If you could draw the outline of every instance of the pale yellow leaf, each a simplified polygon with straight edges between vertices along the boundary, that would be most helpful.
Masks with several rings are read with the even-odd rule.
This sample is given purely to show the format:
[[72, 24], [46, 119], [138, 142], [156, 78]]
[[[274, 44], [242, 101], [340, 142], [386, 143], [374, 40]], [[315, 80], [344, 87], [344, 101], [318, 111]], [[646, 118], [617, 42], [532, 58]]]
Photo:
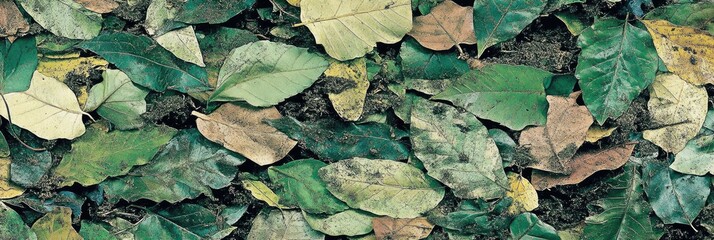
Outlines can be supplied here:
[[366, 95], [370, 84], [366, 72], [366, 62], [364, 58], [360, 58], [349, 62], [341, 62], [333, 61], [325, 72], [325, 77], [339, 78], [334, 81], [350, 81], [354, 82], [354, 86], [339, 93], [329, 93], [328, 96], [334, 108], [340, 117], [348, 121], [355, 121], [359, 119], [363, 113]]
[[249, 180], [242, 180], [241, 182], [243, 187], [247, 190], [250, 191], [252, 196], [257, 199], [266, 203], [270, 206], [279, 208], [284, 209], [288, 209], [289, 207], [279, 204], [279, 196], [276, 194], [261, 181]]
[[616, 127], [608, 128], [604, 128], [600, 126], [594, 125], [587, 130], [586, 137], [586, 141], [592, 143], [596, 142], [601, 139], [607, 137], [608, 137], [618, 128]]
[[[74, 77], [83, 78], [88, 78], [91, 69], [95, 69], [102, 70], [107, 68], [109, 64], [106, 60], [96, 57], [79, 57], [79, 53], [68, 53], [70, 54], [56, 55], [40, 58], [37, 70], [38, 71], [46, 76], [57, 79], [62, 82], [66, 82], [69, 73]], [[84, 105], [88, 97], [87, 86], [82, 86], [79, 88], [80, 94], [77, 98], [80, 105]]]
[[300, 7], [300, 4], [301, 0], [287, 0], [287, 2], [291, 5], [296, 7]]
[[206, 66], [203, 60], [203, 58], [194, 30], [192, 26], [188, 26], [183, 28], [171, 31], [155, 38], [157, 43], [172, 53], [178, 58], [187, 62], [193, 63], [204, 68]]
[[510, 189], [506, 193], [507, 196], [513, 199], [513, 201], [508, 210], [509, 213], [516, 214], [523, 212], [531, 211], [539, 206], [538, 201], [538, 196], [536, 191], [529, 181], [518, 174], [514, 173], [507, 173]]
[[20, 187], [15, 185], [10, 182], [10, 168], [11, 160], [8, 158], [0, 158], [0, 199], [7, 199], [15, 197], [21, 195], [25, 190]]

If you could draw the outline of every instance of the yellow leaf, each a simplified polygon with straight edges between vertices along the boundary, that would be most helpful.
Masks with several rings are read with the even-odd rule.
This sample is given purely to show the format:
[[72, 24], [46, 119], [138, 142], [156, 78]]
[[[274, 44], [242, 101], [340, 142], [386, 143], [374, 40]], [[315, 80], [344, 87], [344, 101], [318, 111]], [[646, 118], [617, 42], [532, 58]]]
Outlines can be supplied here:
[[366, 72], [366, 62], [364, 58], [360, 58], [355, 60], [347, 62], [343, 62], [333, 61], [325, 72], [325, 76], [337, 78], [336, 81], [351, 81], [355, 83], [353, 87], [347, 89], [339, 93], [329, 93], [328, 96], [331, 101], [334, 108], [338, 114], [344, 119], [350, 121], [356, 121], [362, 116], [367, 91], [370, 85]]
[[[41, 58], [38, 65], [37, 70], [38, 71], [46, 76], [54, 78], [62, 82], [65, 82], [68, 74], [71, 73], [78, 77], [88, 78], [90, 70], [94, 68], [101, 69], [106, 69], [109, 64], [107, 61], [97, 57], [79, 57], [79, 53], [68, 53], [70, 54], [56, 55], [51, 58]], [[78, 102], [82, 107], [86, 102], [88, 95], [87, 86], [82, 86], [80, 89], [80, 96], [78, 96]]]
[[11, 160], [8, 158], [0, 158], [0, 199], [7, 199], [15, 197], [21, 195], [25, 190], [20, 187], [16, 186], [10, 182], [10, 168]]
[[643, 20], [651, 35], [658, 54], [670, 71], [680, 76], [683, 80], [696, 85], [702, 85], [708, 83], [714, 83], [714, 37], [703, 31], [694, 28], [677, 26], [665, 20]]
[[652, 126], [663, 126], [657, 129], [643, 131], [643, 138], [650, 141], [668, 152], [677, 153], [682, 150], [688, 141], [692, 138], [696, 136], [703, 124], [707, 114], [708, 98], [706, 90], [702, 87], [695, 86], [683, 80], [675, 74], [663, 74], [657, 76], [654, 82], [650, 87], [650, 99], [648, 103], [648, 108], [653, 122]]
[[586, 141], [592, 143], [596, 142], [601, 139], [607, 137], [609, 137], [617, 128], [618, 127], [609, 128], [605, 128], [595, 125], [593, 125], [587, 130], [586, 135]]
[[509, 207], [509, 213], [516, 214], [522, 212], [531, 211], [538, 207], [538, 197], [537, 193], [535, 189], [528, 180], [515, 173], [508, 173], [507, 177], [509, 182], [510, 190], [505, 194], [509, 197], [513, 199], [513, 203]]
[[287, 0], [287, 2], [291, 5], [296, 7], [300, 7], [300, 4], [301, 0]]
[[71, 218], [72, 212], [70, 208], [66, 207], [55, 207], [53, 210], [37, 220], [35, 222], [32, 226], [32, 230], [37, 234], [37, 239], [58, 240], [81, 240], [83, 239], [72, 226], [72, 222]]
[[289, 209], [289, 207], [279, 204], [279, 197], [269, 188], [261, 181], [249, 180], [242, 180], [241, 183], [245, 189], [251, 192], [251, 195], [257, 199], [267, 203], [270, 206], [279, 208], [284, 209]]

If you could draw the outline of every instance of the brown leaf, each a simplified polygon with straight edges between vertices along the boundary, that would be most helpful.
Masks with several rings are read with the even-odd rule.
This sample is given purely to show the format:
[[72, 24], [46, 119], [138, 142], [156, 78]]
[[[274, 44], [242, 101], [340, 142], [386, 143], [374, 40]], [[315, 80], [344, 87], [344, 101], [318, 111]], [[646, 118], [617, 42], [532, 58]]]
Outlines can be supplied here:
[[111, 12], [119, 6], [120, 5], [113, 0], [73, 0], [76, 2], [82, 5], [87, 9], [94, 12], [102, 14], [105, 13], [109, 13]]
[[405, 219], [386, 217], [381, 217], [372, 219], [374, 232], [378, 240], [387, 239], [422, 239], [427, 237], [435, 226], [428, 222], [425, 217], [421, 217], [410, 219]]
[[455, 46], [461, 50], [458, 44], [477, 44], [474, 31], [473, 20], [473, 7], [463, 7], [451, 1], [445, 1], [432, 9], [430, 13], [426, 15], [417, 17], [414, 20], [413, 28], [408, 34], [415, 38], [422, 46], [434, 50], [447, 50]]
[[250, 106], [227, 103], [222, 105], [215, 111], [208, 115], [196, 112], [191, 113], [198, 117], [196, 121], [198, 130], [208, 139], [222, 145], [226, 148], [241, 154], [256, 163], [262, 166], [271, 164], [280, 160], [288, 154], [288, 152], [298, 143], [281, 132], [265, 123], [264, 120], [278, 119], [282, 117], [275, 107], [265, 108], [257, 108]]
[[569, 175], [555, 174], [537, 170], [533, 171], [531, 178], [531, 183], [537, 190], [541, 190], [561, 185], [570, 185], [579, 183], [596, 172], [603, 170], [614, 170], [624, 165], [633, 151], [636, 144], [631, 143], [611, 148], [596, 152], [580, 154], [566, 163], [567, 167], [574, 171]]
[[547, 115], [547, 122], [545, 126], [532, 127], [525, 130], [521, 133], [519, 141], [520, 145], [528, 148], [529, 152], [534, 158], [537, 161], [528, 166], [535, 169], [558, 173], [568, 173], [570, 170], [563, 164], [575, 155], [576, 151], [583, 143], [586, 137], [587, 131], [593, 122], [593, 118], [588, 110], [585, 106], [580, 106], [575, 102], [580, 93], [577, 92], [568, 97], [548, 96], [549, 108]]
[[29, 31], [29, 25], [22, 16], [18, 8], [12, 0], [0, 0], [0, 37], [13, 37], [20, 33], [25, 33]]

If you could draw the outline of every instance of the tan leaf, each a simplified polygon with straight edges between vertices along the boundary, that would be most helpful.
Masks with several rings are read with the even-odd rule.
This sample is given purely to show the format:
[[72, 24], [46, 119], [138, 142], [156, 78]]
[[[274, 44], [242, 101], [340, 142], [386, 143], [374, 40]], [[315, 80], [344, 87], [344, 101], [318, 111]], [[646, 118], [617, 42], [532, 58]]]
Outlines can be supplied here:
[[651, 35], [658, 54], [669, 70], [678, 75], [684, 80], [695, 85], [702, 85], [708, 83], [714, 83], [714, 36], [710, 35], [706, 32], [694, 28], [688, 27], [678, 26], [664, 20], [643, 20], [642, 22], [646, 25]]
[[25, 33], [29, 31], [29, 25], [22, 16], [18, 8], [12, 0], [0, 0], [0, 37], [13, 37], [20, 33]]
[[113, 0], [73, 0], [76, 2], [80, 4], [89, 10], [98, 13], [109, 13], [111, 12], [119, 6], [120, 5]]
[[348, 62], [343, 62], [333, 61], [325, 72], [325, 76], [338, 78], [338, 81], [351, 81], [355, 83], [353, 87], [346, 89], [339, 93], [329, 93], [328, 96], [336, 112], [344, 119], [350, 121], [357, 121], [362, 115], [368, 88], [369, 88], [369, 81], [367, 77], [366, 62], [364, 58], [359, 58]]
[[580, 92], [576, 92], [567, 97], [551, 96], [547, 96], [549, 107], [547, 115], [547, 122], [545, 126], [539, 126], [526, 129], [521, 133], [519, 141], [520, 145], [527, 148], [529, 152], [537, 161], [527, 167], [529, 167], [540, 170], [559, 173], [566, 173], [571, 171], [563, 164], [575, 155], [576, 150], [583, 144], [588, 129], [593, 122], [592, 116], [585, 106], [580, 106], [575, 102]]
[[372, 221], [375, 234], [377, 240], [388, 239], [422, 239], [427, 237], [435, 226], [428, 222], [426, 218], [422, 217], [407, 219], [384, 217], [379, 218], [374, 218]]
[[15, 197], [20, 195], [25, 191], [21, 187], [17, 186], [10, 182], [10, 168], [11, 160], [8, 158], [0, 158], [0, 199], [7, 199]]
[[275, 107], [265, 108], [257, 108], [246, 105], [240, 105], [228, 103], [222, 105], [215, 111], [208, 115], [196, 112], [191, 114], [198, 117], [196, 121], [198, 129], [206, 138], [242, 155], [254, 162], [262, 166], [271, 164], [280, 160], [288, 154], [288, 152], [298, 143], [281, 132], [262, 121], [266, 120], [277, 119], [282, 117]]
[[570, 185], [579, 183], [596, 172], [604, 170], [613, 170], [622, 166], [626, 163], [633, 151], [636, 144], [626, 144], [624, 145], [615, 147], [595, 152], [581, 154], [575, 157], [566, 163], [567, 167], [573, 170], [569, 175], [555, 174], [542, 171], [534, 170], [530, 181], [537, 190], [542, 190], [556, 186], [563, 185]]
[[473, 18], [473, 7], [463, 7], [451, 1], [445, 1], [432, 9], [429, 14], [415, 18], [413, 29], [407, 34], [413, 37], [424, 47], [434, 50], [447, 50], [455, 46], [461, 50], [458, 44], [476, 44], [477, 42], [474, 31]]
[[600, 126], [594, 125], [593, 124], [588, 130], [586, 134], [586, 141], [592, 143], [596, 142], [601, 139], [607, 137], [608, 137], [618, 128], [616, 127], [608, 128], [604, 128]]

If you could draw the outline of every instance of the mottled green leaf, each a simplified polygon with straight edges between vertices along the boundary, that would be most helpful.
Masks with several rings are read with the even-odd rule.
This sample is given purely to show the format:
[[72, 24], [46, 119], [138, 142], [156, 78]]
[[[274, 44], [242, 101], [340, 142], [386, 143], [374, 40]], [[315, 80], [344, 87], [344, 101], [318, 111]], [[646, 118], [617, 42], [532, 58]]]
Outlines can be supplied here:
[[500, 231], [508, 227], [513, 218], [505, 212], [512, 203], [511, 198], [503, 198], [505, 199], [490, 203], [482, 199], [470, 200], [465, 200], [459, 203], [458, 208], [451, 212], [445, 215], [428, 215], [429, 221], [434, 223], [447, 230], [458, 231], [463, 234], [476, 234], [480, 235], [493, 236], [496, 231]]
[[399, 52], [401, 60], [403, 73], [405, 78], [423, 79], [430, 80], [436, 80], [452, 78], [456, 78], [469, 71], [469, 65], [464, 61], [459, 59], [457, 52], [432, 51], [425, 48], [420, 45], [414, 40], [410, 38], [403, 42]]
[[37, 49], [35, 46], [35, 37], [23, 37], [25, 38], [20, 38], [11, 43], [6, 39], [0, 41], [0, 93], [21, 92], [28, 89], [34, 72], [38, 64]]
[[219, 24], [227, 21], [241, 12], [251, 7], [257, 0], [189, 0], [184, 3], [182, 8], [176, 15], [175, 20], [191, 24], [198, 24], [202, 23]]
[[85, 9], [81, 4], [71, 0], [18, 0], [24, 9], [40, 25], [54, 34], [60, 36], [73, 39], [90, 39], [98, 35], [102, 26], [102, 19], [101, 15]]
[[102, 74], [104, 81], [93, 86], [89, 91], [88, 99], [84, 106], [83, 111], [90, 112], [96, 110], [98, 114], [116, 126], [119, 130], [128, 130], [143, 127], [144, 121], [140, 115], [146, 112], [146, 104], [145, 97], [148, 95], [149, 91], [136, 86], [134, 84], [127, 75], [118, 70], [108, 69]]
[[552, 78], [550, 84], [546, 88], [546, 95], [553, 95], [567, 97], [573, 92], [574, 87], [577, 82], [577, 78], [572, 75], [557, 75]]
[[22, 187], [27, 188], [36, 186], [39, 182], [47, 173], [52, 166], [52, 157], [49, 151], [34, 151], [19, 144], [10, 145], [10, 149], [12, 158], [10, 169], [10, 178], [12, 182]]
[[312, 229], [310, 227], [303, 217], [300, 211], [292, 210], [283, 211], [274, 209], [272, 210], [265, 210], [258, 214], [254, 220], [250, 232], [247, 237], [248, 240], [263, 240], [267, 239], [276, 240], [300, 239], [303, 240], [320, 240], [325, 238], [323, 234]]
[[108, 230], [102, 226], [104, 224], [92, 222], [85, 220], [81, 220], [81, 227], [79, 233], [83, 238], [89, 240], [89, 239], [94, 240], [117, 240], [119, 239], [115, 236]]
[[332, 214], [343, 211], [347, 209], [347, 205], [330, 194], [326, 187], [326, 184], [322, 181], [318, 175], [318, 170], [322, 167], [327, 166], [326, 163], [313, 159], [300, 160], [292, 161], [281, 166], [273, 166], [268, 169], [268, 174], [272, 182], [282, 187], [277, 193], [280, 197], [279, 204], [286, 205], [297, 205], [304, 211], [317, 214], [321, 213]]
[[167, 207], [155, 210], [155, 213], [168, 223], [179, 226], [184, 229], [203, 238], [222, 239], [226, 234], [227, 230], [229, 234], [235, 227], [231, 227], [220, 215], [200, 205], [187, 203]]
[[554, 228], [546, 223], [542, 222], [535, 214], [527, 212], [519, 215], [514, 219], [510, 226], [511, 235], [512, 239], [517, 240], [560, 240], [558, 234]]
[[193, 240], [200, 240], [201, 237], [174, 223], [158, 215], [149, 212], [137, 225], [133, 233], [135, 239], [170, 239]]
[[358, 210], [348, 209], [348, 210], [331, 215], [322, 215], [303, 212], [303, 215], [305, 219], [312, 228], [327, 235], [334, 236], [354, 236], [366, 234], [372, 231], [372, 219], [376, 216], [369, 213]]
[[477, 40], [478, 56], [479, 58], [487, 48], [501, 42], [511, 39], [517, 35], [529, 24], [539, 16], [546, 6], [546, 1], [542, 0], [476, 0], [474, 3], [474, 28]]
[[704, 175], [708, 173], [714, 174], [714, 161], [712, 161], [714, 154], [714, 135], [710, 134], [705, 134], [698, 136], [688, 142], [683, 150], [676, 154], [674, 162], [669, 167], [676, 171], [685, 174], [700, 175]]
[[708, 176], [699, 177], [701, 176], [686, 175], [675, 172], [663, 164], [655, 162], [647, 162], [643, 170], [642, 177], [645, 185], [644, 189], [651, 205], [658, 217], [666, 224], [680, 223], [681, 224], [691, 225], [694, 220], [704, 207], [710, 192], [711, 181]]
[[714, 35], [714, 2], [708, 2], [695, 3], [688, 3], [665, 5], [657, 8], [647, 13], [644, 18], [647, 19], [659, 19], [666, 20], [676, 25], [683, 26], [688, 26], [705, 30]]
[[71, 213], [71, 209], [64, 207], [58, 207], [53, 211], [48, 213], [39, 219], [32, 225], [32, 229], [37, 235], [37, 239], [57, 239], [60, 235], [62, 240], [81, 240], [83, 239], [72, 226]]
[[37, 238], [36, 234], [24, 223], [20, 215], [12, 209], [7, 206], [4, 203], [0, 202], [0, 224], [0, 239], [19, 239], [36, 240]]

